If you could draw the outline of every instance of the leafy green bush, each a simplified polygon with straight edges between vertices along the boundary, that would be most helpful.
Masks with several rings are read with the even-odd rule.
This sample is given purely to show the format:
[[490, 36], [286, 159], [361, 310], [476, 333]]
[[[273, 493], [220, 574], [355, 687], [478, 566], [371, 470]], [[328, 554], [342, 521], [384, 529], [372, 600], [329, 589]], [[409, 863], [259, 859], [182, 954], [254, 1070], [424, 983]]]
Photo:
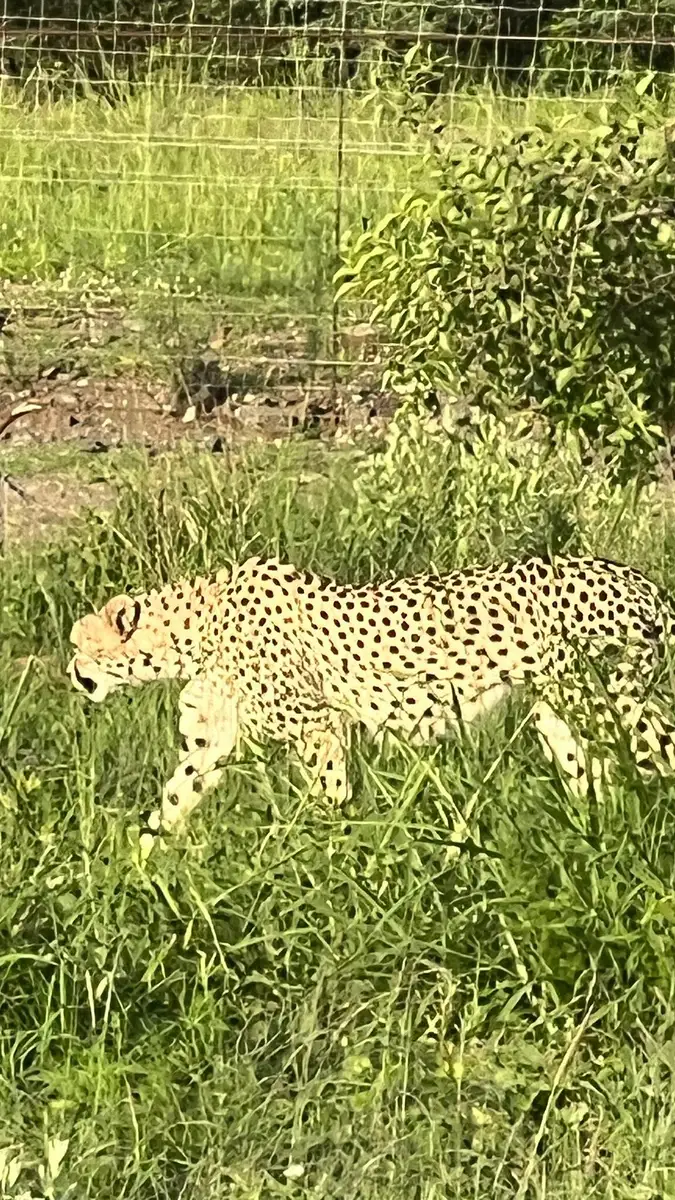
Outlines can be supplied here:
[[430, 152], [429, 184], [405, 195], [392, 213], [363, 233], [347, 250], [337, 293], [372, 302], [371, 320], [385, 327], [390, 340], [384, 385], [408, 397], [460, 400], [496, 413], [536, 406], [554, 425], [580, 429], [627, 462], [626, 450], [654, 446], [675, 415], [675, 173], [664, 132], [635, 118], [609, 123], [604, 112], [602, 124], [581, 137], [564, 123], [513, 134], [491, 147], [473, 143], [457, 162], [452, 148]]
[[628, 3], [619, 3], [615, 0], [579, 0], [578, 6], [561, 8], [551, 13], [536, 64], [545, 71], [543, 83], [547, 90], [559, 90], [565, 93], [589, 91], [608, 82], [614, 83], [632, 72], [642, 74], [648, 69], [652, 77], [647, 86], [668, 86], [668, 76], [675, 68], [675, 47], [672, 40], [673, 25], [675, 18], [675, 0], [632, 0]]
[[[346, 23], [349, 75], [399, 65], [415, 46], [443, 65], [454, 87], [497, 82], [505, 92], [530, 92], [533, 71], [545, 91], [559, 93], [587, 91], [617, 79], [624, 69], [672, 74], [675, 67], [675, 49], [672, 44], [674, 0], [581, 0], [573, 7], [557, 3], [544, 7], [536, 0], [509, 6], [494, 0], [465, 6], [421, 2], [413, 23], [409, 0], [388, 0], [382, 5], [360, 0], [286, 0], [152, 0], [64, 0], [3, 0], [3, 53], [11, 74], [19, 73], [26, 81], [36, 69], [56, 74], [80, 71], [87, 79], [143, 78], [151, 59], [167, 65], [167, 54], [187, 71], [217, 80], [242, 76], [251, 83], [264, 77], [289, 81], [302, 63], [302, 41], [311, 58], [324, 58], [326, 67], [339, 56], [340, 38], [326, 35]], [[230, 27], [225, 55], [223, 38], [212, 27]]]
[[617, 482], [609, 464], [598, 463], [584, 437], [571, 431], [550, 440], [542, 436], [541, 422], [529, 414], [517, 414], [504, 421], [472, 409], [465, 420], [448, 422], [403, 405], [391, 422], [380, 450], [356, 461], [354, 469], [354, 498], [342, 537], [354, 556], [377, 563], [380, 572], [396, 573], [446, 569], [534, 554], [584, 554], [614, 557], [638, 565], [656, 579], [662, 577], [663, 552], [650, 549], [664, 544], [671, 521], [670, 510], [663, 505], [663, 490], [656, 481]]

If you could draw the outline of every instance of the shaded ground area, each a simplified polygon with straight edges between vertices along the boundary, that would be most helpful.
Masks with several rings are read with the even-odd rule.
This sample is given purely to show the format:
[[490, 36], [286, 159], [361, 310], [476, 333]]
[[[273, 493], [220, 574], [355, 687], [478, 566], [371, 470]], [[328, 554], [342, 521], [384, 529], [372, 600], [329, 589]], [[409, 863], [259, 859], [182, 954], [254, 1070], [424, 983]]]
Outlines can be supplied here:
[[[241, 442], [282, 438], [295, 433], [347, 437], [366, 428], [381, 429], [395, 409], [393, 398], [378, 391], [372, 371], [357, 375], [348, 383], [305, 379], [285, 380], [283, 363], [275, 371], [280, 383], [252, 371], [224, 371], [216, 359], [198, 359], [184, 386], [164, 383], [132, 375], [105, 379], [61, 373], [28, 384], [5, 381], [0, 390], [0, 440], [2, 448], [60, 442], [75, 444], [84, 450], [98, 452], [123, 445], [138, 445], [150, 449], [166, 449], [188, 439], [217, 449], [216, 440]], [[291, 366], [288, 375], [298, 372]]]
[[395, 397], [381, 391], [379, 353], [375, 332], [365, 323], [345, 330], [336, 343], [325, 330], [288, 319], [279, 327], [253, 331], [199, 310], [172, 315], [162, 308], [141, 313], [127, 306], [104, 303], [102, 297], [74, 309], [54, 298], [13, 286], [10, 304], [0, 310], [0, 537], [3, 547], [50, 537], [86, 507], [105, 508], [113, 504], [120, 453], [138, 448], [153, 456], [191, 444], [217, 454], [246, 444], [311, 438], [341, 445], [384, 428], [396, 409]]
[[255, 442], [280, 442], [292, 438], [316, 438], [342, 444], [384, 428], [396, 409], [395, 398], [380, 389], [381, 368], [376, 334], [366, 323], [346, 329], [336, 341], [326, 329], [289, 318], [273, 327], [256, 330], [229, 322], [224, 315], [195, 310], [178, 313], [160, 307], [143, 312], [99, 297], [75, 307], [35, 289], [13, 285], [5, 307], [0, 307], [0, 537], [4, 546], [50, 536], [85, 507], [110, 507], [115, 499], [116, 452], [137, 447], [153, 456], [189, 444], [217, 453]]
[[122, 305], [94, 304], [81, 311], [52, 302], [30, 307], [30, 292], [13, 289], [12, 300], [0, 313], [0, 446], [22, 446], [69, 442], [91, 452], [129, 444], [164, 450], [187, 439], [214, 448], [214, 444], [283, 438], [295, 433], [347, 437], [366, 428], [381, 428], [395, 408], [393, 397], [380, 391], [381, 372], [375, 335], [367, 324], [344, 330], [335, 342], [327, 329], [286, 319], [280, 326], [258, 330], [228, 322], [226, 315], [203, 312], [172, 313], [163, 308], [141, 314]]

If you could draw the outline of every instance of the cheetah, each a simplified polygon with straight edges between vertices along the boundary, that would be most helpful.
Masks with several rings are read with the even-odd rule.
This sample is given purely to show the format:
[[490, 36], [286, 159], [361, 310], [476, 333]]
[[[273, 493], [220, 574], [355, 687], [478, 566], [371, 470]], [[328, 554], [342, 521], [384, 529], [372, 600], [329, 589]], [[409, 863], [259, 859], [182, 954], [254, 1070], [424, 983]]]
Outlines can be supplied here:
[[[669, 600], [638, 570], [599, 558], [532, 557], [524, 561], [389, 581], [379, 586], [349, 587], [276, 560], [251, 559], [215, 575], [135, 596], [120, 595], [75, 623], [70, 637], [77, 650], [67, 669], [73, 685], [98, 703], [117, 687], [168, 678], [186, 681], [178, 702], [182, 751], [176, 770], [163, 789], [161, 806], [150, 815], [143, 836], [152, 839], [182, 823], [207, 789], [215, 785], [241, 737], [279, 740], [295, 750], [311, 791], [341, 805], [350, 795], [347, 761], [351, 732], [358, 724], [375, 737], [392, 730], [414, 743], [431, 742], [489, 713], [515, 689], [529, 686], [533, 699], [531, 717], [546, 756], [576, 796], [589, 787], [589, 718], [596, 729], [622, 732], [640, 769], [675, 770], [675, 731], [652, 692], [675, 621]], [[582, 705], [586, 728], [574, 734], [567, 719]]]

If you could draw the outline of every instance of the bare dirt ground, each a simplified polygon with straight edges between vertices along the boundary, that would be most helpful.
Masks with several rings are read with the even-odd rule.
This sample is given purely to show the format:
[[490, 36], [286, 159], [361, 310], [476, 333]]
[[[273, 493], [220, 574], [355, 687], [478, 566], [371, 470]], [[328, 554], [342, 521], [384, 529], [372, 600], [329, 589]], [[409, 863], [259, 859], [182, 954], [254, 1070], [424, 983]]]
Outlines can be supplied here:
[[[116, 325], [98, 318], [79, 322], [80, 341], [76, 340], [71, 319], [57, 337], [52, 326], [42, 341], [22, 339], [23, 328], [15, 323], [13, 339], [0, 338], [10, 350], [0, 362], [0, 538], [4, 545], [57, 535], [59, 528], [85, 507], [109, 507], [115, 500], [109, 470], [105, 480], [94, 478], [93, 458], [122, 447], [142, 447], [151, 455], [175, 449], [186, 442], [217, 454], [234, 446], [309, 437], [341, 443], [384, 429], [396, 409], [394, 397], [380, 391], [377, 352], [367, 327], [357, 327], [344, 337], [345, 362], [339, 365], [310, 353], [305, 332], [293, 328], [235, 338], [218, 329], [194, 354], [174, 354], [172, 364], [154, 371], [138, 361], [123, 369], [125, 347], [118, 347]], [[54, 469], [24, 472], [14, 466], [17, 456], [39, 462], [49, 446], [51, 452], [60, 447], [90, 463], [87, 472]], [[143, 328], [133, 334], [143, 340]]]
[[[312, 431], [317, 435], [344, 435], [385, 422], [393, 410], [393, 398], [381, 392], [377, 337], [369, 325], [354, 326], [341, 332], [336, 345], [329, 331], [309, 328], [291, 320], [276, 329], [237, 328], [199, 312], [171, 319], [165, 312], [129, 315], [123, 307], [95, 307], [80, 311], [59, 307], [55, 300], [30, 309], [27, 297], [14, 288], [12, 305], [0, 310], [0, 447], [71, 443], [93, 451], [129, 444], [164, 450], [186, 439], [204, 444], [218, 437], [231, 441], [266, 440]], [[19, 404], [24, 406], [24, 413], [14, 421], [10, 417]]]
[[70, 442], [88, 452], [100, 452], [123, 445], [138, 445], [150, 450], [168, 449], [186, 440], [212, 447], [217, 438], [229, 443], [282, 438], [311, 431], [318, 435], [347, 437], [366, 428], [383, 428], [395, 409], [394, 399], [379, 391], [370, 373], [347, 384], [300, 382], [284, 387], [267, 382], [238, 391], [226, 375], [221, 382], [200, 384], [184, 394], [166, 384], [132, 376], [101, 379], [57, 375], [52, 379], [40, 379], [27, 386], [0, 385], [0, 445], [1, 449]]

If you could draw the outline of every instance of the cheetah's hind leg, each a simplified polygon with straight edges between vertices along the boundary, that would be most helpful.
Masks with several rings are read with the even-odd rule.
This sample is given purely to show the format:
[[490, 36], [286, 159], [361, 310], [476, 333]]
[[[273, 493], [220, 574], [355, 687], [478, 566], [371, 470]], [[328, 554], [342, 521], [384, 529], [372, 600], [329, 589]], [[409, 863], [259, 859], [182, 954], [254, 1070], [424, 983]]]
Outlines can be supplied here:
[[322, 723], [307, 722], [304, 726], [301, 737], [296, 744], [296, 748], [310, 782], [312, 795], [323, 795], [336, 806], [342, 805], [350, 798], [351, 792], [348, 773], [346, 733], [332, 722]]
[[656, 677], [659, 664], [657, 648], [654, 644], [637, 641], [625, 649], [623, 657], [609, 677], [606, 688], [593, 684], [590, 697], [596, 722], [601, 729], [613, 722], [618, 732], [621, 727], [627, 736], [630, 752], [641, 775], [649, 777], [655, 770], [662, 774], [675, 772], [675, 726], [665, 715], [661, 707], [649, 694]]
[[633, 702], [627, 699], [619, 703], [619, 719], [629, 735], [631, 753], [641, 774], [647, 776], [651, 775], [655, 770], [662, 774], [669, 774], [675, 772], [675, 725], [667, 719], [659, 707], [653, 701]]
[[183, 739], [183, 747], [178, 766], [164, 787], [161, 807], [148, 815], [146, 828], [141, 832], [141, 847], [146, 857], [158, 835], [180, 826], [199, 802], [204, 792], [216, 785], [223, 773], [217, 764], [230, 755], [236, 744], [238, 727], [236, 694], [226, 681], [198, 679], [190, 683], [184, 688], [179, 700], [179, 730]]
[[[583, 739], [575, 736], [567, 723], [558, 715], [547, 701], [541, 700], [535, 705], [532, 716], [545, 756], [550, 763], [557, 762], [562, 774], [563, 781], [576, 799], [588, 793], [588, 754]], [[598, 781], [601, 774], [601, 764], [594, 760], [591, 764], [591, 770], [594, 781]]]

